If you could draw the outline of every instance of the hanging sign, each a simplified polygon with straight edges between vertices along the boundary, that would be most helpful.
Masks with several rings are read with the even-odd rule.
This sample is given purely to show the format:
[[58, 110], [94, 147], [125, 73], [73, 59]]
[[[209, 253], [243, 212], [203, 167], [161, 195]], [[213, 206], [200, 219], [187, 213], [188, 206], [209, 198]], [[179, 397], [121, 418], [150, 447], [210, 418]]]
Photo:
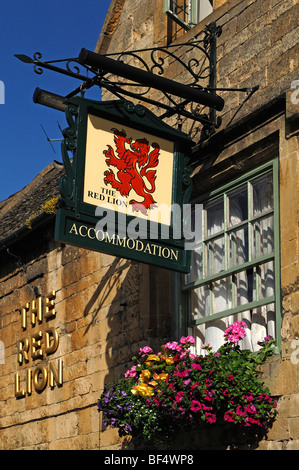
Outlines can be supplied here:
[[[66, 115], [69, 126], [64, 132], [64, 141], [62, 145], [62, 155], [67, 175], [60, 181], [61, 202], [56, 218], [55, 239], [60, 242], [69, 243], [90, 249], [183, 272], [189, 272], [189, 252], [185, 248], [183, 221], [184, 206], [188, 201], [191, 189], [191, 181], [189, 177], [188, 158], [192, 142], [186, 134], [165, 124], [156, 116], [144, 107], [124, 100], [97, 102], [76, 97], [67, 101]], [[71, 150], [73, 154], [73, 160], [69, 154]]]

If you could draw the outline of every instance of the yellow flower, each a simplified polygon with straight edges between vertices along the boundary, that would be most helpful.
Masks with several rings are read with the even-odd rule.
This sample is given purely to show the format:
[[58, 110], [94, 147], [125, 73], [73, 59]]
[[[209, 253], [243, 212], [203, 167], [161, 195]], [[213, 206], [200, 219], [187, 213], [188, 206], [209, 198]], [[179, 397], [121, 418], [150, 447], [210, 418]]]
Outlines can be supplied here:
[[153, 389], [153, 388], [144, 383], [141, 383], [131, 389], [131, 392], [135, 395], [147, 396], [151, 396], [154, 394]]
[[142, 370], [141, 373], [141, 381], [145, 381], [149, 379], [151, 375], [150, 371], [148, 370]]
[[152, 381], [148, 382], [148, 384], [153, 386], [158, 385], [158, 384], [159, 383], [154, 380], [150, 380]]
[[148, 361], [160, 361], [160, 360], [159, 356], [152, 354], [150, 354], [147, 358]]
[[165, 360], [166, 364], [169, 365], [174, 363], [174, 359], [171, 357], [166, 357]]
[[159, 373], [159, 380], [164, 381], [165, 381], [168, 376], [168, 374], [164, 372], [163, 371], [160, 375]]
[[165, 381], [168, 375], [167, 373], [163, 372], [160, 374], [155, 373], [154, 372], [153, 377], [155, 380]]

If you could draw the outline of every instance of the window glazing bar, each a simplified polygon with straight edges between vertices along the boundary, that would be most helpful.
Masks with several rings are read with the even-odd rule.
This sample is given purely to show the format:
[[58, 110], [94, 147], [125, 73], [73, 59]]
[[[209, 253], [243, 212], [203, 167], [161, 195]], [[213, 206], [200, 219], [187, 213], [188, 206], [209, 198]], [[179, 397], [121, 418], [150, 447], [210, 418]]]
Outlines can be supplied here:
[[221, 271], [218, 273], [205, 278], [205, 279], [195, 281], [195, 282], [187, 284], [182, 287], [184, 291], [192, 290], [204, 285], [218, 280], [248, 269], [258, 266], [274, 259], [274, 253], [272, 253], [248, 262], [233, 267], [225, 271]]
[[271, 296], [261, 300], [248, 303], [240, 306], [225, 310], [216, 314], [205, 316], [201, 318], [196, 320], [190, 321], [188, 326], [191, 328], [197, 325], [205, 324], [215, 320], [219, 319], [236, 314], [241, 313], [244, 311], [250, 310], [266, 305], [270, 304], [275, 302], [275, 296]]

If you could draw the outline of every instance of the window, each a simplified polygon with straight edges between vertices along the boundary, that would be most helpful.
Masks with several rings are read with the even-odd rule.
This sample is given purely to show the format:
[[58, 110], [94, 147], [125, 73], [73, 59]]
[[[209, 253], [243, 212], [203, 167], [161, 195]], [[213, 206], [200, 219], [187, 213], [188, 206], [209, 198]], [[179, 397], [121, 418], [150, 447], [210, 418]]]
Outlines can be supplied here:
[[189, 317], [189, 333], [196, 338], [196, 352], [200, 353], [202, 344], [210, 344], [216, 351], [223, 342], [223, 334], [228, 325], [237, 320], [245, 320], [248, 326], [247, 335], [240, 346], [254, 351], [257, 347], [257, 342], [269, 334], [278, 339], [279, 320], [277, 320], [279, 307], [279, 267], [278, 244], [279, 231], [277, 218], [278, 210], [278, 190], [276, 162], [247, 177], [242, 177], [232, 185], [228, 185], [210, 194], [208, 198], [196, 202], [193, 218], [193, 223], [196, 228], [197, 238], [191, 257], [191, 271], [185, 278], [184, 290], [186, 294]]
[[189, 29], [209, 15], [213, 10], [213, 0], [164, 0], [164, 11], [175, 21], [186, 30]]

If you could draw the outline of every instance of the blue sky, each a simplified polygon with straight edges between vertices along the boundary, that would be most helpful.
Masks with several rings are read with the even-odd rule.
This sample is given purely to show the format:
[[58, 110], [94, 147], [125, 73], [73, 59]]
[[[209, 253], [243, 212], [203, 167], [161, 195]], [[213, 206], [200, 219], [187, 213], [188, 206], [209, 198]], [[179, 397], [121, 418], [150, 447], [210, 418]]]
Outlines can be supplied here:
[[[0, 200], [3, 200], [24, 187], [44, 168], [54, 160], [61, 161], [60, 142], [52, 142], [56, 154], [52, 149], [41, 127], [43, 126], [49, 138], [61, 138], [57, 120], [62, 128], [67, 126], [64, 113], [33, 103], [32, 98], [35, 88], [38, 87], [64, 96], [80, 85], [80, 81], [46, 70], [39, 76], [33, 70], [32, 65], [23, 63], [13, 56], [16, 54], [25, 54], [32, 57], [35, 52], [41, 52], [45, 61], [66, 58], [77, 57], [82, 47], [94, 50], [111, 1], [107, 0], [85, 0], [84, 2], [76, 0], [15, 0], [8, 2], [1, 1], [0, 22], [0, 81], [4, 83], [5, 91], [5, 103], [0, 105]], [[100, 95], [99, 89], [94, 89], [86, 94], [87, 98], [97, 99]]]

